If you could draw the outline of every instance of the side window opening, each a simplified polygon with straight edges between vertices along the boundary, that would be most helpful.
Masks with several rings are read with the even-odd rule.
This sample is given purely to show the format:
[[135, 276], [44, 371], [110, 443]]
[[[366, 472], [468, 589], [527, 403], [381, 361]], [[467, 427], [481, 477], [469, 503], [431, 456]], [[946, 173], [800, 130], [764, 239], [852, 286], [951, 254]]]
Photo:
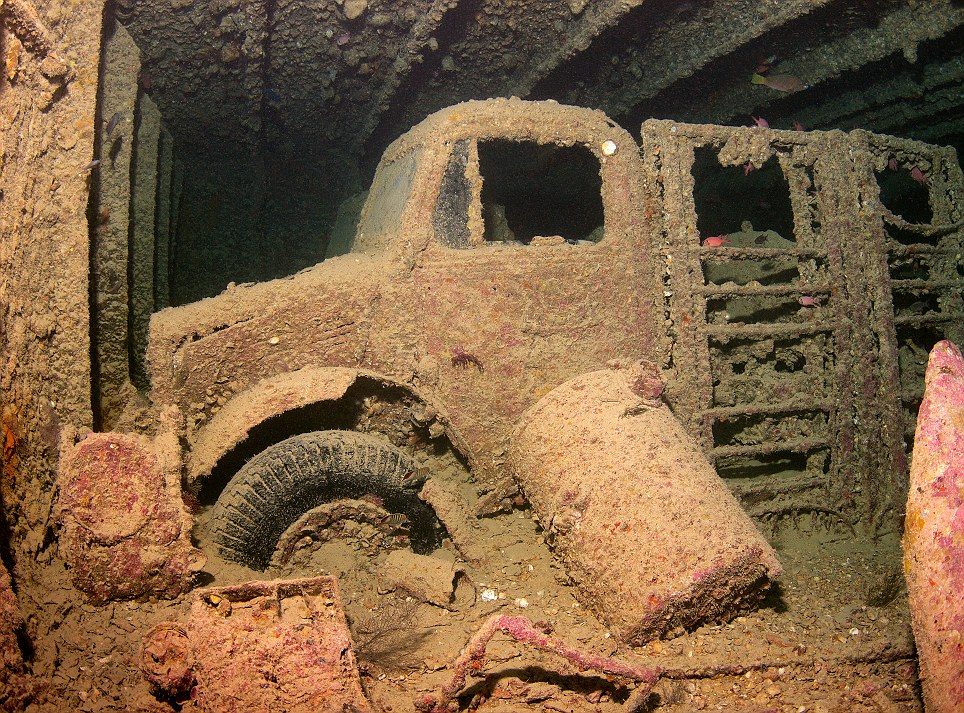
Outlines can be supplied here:
[[[880, 199], [886, 208], [909, 223], [927, 225], [933, 221], [933, 210], [930, 203], [930, 193], [926, 176], [914, 162], [899, 163], [896, 158], [891, 157], [886, 168], [875, 173], [880, 192]], [[918, 242], [917, 235], [894, 235], [898, 241]]]
[[560, 238], [572, 244], [595, 243], [603, 237], [604, 215], [601, 193], [602, 185], [599, 160], [589, 149], [581, 145], [568, 146], [499, 139], [478, 142], [479, 171], [482, 179], [481, 203], [485, 243], [518, 243], [529, 245], [536, 238]]

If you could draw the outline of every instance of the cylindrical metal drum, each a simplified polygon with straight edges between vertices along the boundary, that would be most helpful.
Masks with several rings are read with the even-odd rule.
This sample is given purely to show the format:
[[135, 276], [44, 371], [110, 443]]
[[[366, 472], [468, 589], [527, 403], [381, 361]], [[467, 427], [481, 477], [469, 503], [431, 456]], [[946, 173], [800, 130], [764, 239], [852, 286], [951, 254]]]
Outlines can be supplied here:
[[725, 621], [757, 603], [781, 568], [774, 552], [693, 441], [667, 407], [658, 400], [661, 389], [654, 366], [634, 365], [585, 374], [557, 387], [524, 413], [511, 442], [510, 463], [545, 532], [547, 541], [575, 584], [578, 598], [622, 640], [635, 645], [698, 624]]
[[956, 345], [945, 339], [937, 343], [930, 354], [925, 376], [925, 391], [918, 415], [911, 468], [903, 542], [905, 571], [914, 635], [916, 640], [925, 709], [930, 713], [950, 713], [964, 711], [964, 530], [964, 358]]

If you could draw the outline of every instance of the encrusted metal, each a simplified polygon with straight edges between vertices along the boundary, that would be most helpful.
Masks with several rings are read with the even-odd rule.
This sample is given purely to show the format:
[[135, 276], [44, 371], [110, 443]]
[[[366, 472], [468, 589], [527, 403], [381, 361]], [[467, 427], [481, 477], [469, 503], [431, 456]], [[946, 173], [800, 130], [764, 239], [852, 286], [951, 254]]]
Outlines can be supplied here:
[[[847, 524], [868, 523], [875, 532], [895, 525], [906, 490], [907, 456], [921, 394], [926, 353], [941, 337], [959, 340], [964, 329], [962, 249], [964, 183], [953, 150], [866, 132], [799, 132], [737, 127], [699, 126], [651, 119], [641, 127], [649, 190], [662, 198], [660, 245], [664, 302], [663, 364], [681, 377], [668, 396], [721, 472], [757, 517], [780, 516], [789, 512], [828, 515]], [[694, 194], [702, 195], [694, 170], [706, 151], [713, 151], [731, 186], [744, 179], [747, 193], [760, 189], [752, 173], [766, 169], [785, 183], [770, 180], [766, 201], [789, 201], [793, 235], [779, 235], [767, 225], [748, 224], [719, 244], [705, 243], [697, 222], [713, 223], [701, 213]], [[896, 182], [930, 208], [930, 220], [906, 219], [887, 206], [888, 185]], [[724, 206], [717, 211], [731, 217], [740, 210]]]

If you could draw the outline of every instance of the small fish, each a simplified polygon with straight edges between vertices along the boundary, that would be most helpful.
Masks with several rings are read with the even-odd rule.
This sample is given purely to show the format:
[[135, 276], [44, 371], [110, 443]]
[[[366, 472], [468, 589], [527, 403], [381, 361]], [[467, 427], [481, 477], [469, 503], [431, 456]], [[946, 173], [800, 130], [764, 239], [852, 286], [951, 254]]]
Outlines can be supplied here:
[[726, 243], [732, 242], [728, 238], [728, 234], [724, 234], [716, 236], [711, 236], [704, 239], [702, 245], [710, 247], [719, 247]]
[[798, 77], [788, 74], [764, 75], [756, 73], [751, 76], [751, 84], [763, 85], [775, 90], [787, 93], [792, 93], [800, 91], [807, 88], [807, 85], [802, 82]]
[[915, 181], [923, 185], [927, 185], [928, 181], [923, 173], [920, 168], [915, 166], [910, 171], [910, 177]]
[[430, 469], [426, 467], [420, 467], [405, 473], [402, 477], [403, 487], [411, 487], [423, 483], [431, 473]]
[[90, 172], [99, 166], [101, 162], [101, 159], [94, 159], [87, 164], [77, 175], [82, 175]]
[[751, 172], [755, 170], [754, 164], [750, 161], [743, 165], [744, 176], [746, 176]]
[[143, 74], [141, 74], [138, 80], [138, 84], [146, 91], [150, 91], [153, 85], [151, 76], [148, 72]]
[[806, 307], [812, 307], [819, 306], [821, 303], [819, 298], [811, 295], [801, 295], [797, 300], [800, 305]]
[[409, 526], [409, 517], [403, 513], [394, 513], [390, 513], [386, 521], [387, 524], [395, 528], [401, 528]]
[[123, 118], [121, 112], [115, 112], [107, 123], [105, 132], [108, 140], [112, 137], [111, 136]]
[[887, 164], [888, 170], [895, 171], [899, 170], [899, 164], [896, 158], [892, 156], [889, 159]]
[[805, 130], [803, 126], [800, 122], [795, 120], [792, 123], [793, 130], [800, 132], [802, 132]]
[[755, 117], [751, 115], [751, 118], [754, 122], [756, 126], [760, 128], [769, 129], [770, 126], [767, 120], [761, 116], [762, 117]]

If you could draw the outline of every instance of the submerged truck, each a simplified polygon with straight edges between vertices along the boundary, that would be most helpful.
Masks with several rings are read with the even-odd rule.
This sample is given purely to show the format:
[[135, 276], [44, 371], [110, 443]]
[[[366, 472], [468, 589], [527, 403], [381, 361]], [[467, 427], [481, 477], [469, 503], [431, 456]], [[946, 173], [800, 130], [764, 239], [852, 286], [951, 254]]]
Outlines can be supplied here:
[[[941, 337], [961, 338], [961, 174], [952, 150], [861, 132], [805, 132], [646, 121], [639, 142], [599, 111], [513, 98], [466, 102], [437, 112], [395, 141], [384, 153], [348, 250], [286, 279], [229, 287], [217, 297], [159, 312], [152, 317], [148, 350], [152, 403], [176, 410], [185, 489], [213, 507], [210, 525], [220, 555], [263, 570], [308, 526], [333, 515], [318, 511], [331, 499], [374, 495], [379, 505], [410, 517], [413, 549], [432, 551], [449, 523], [418, 493], [426, 478], [426, 455], [446, 444], [466, 463], [479, 498], [470, 504], [480, 516], [519, 501], [518, 482], [596, 611], [630, 610], [630, 620], [609, 621], [630, 642], [694, 623], [702, 614], [723, 618], [757, 597], [780, 566], [731, 493], [760, 526], [776, 526], [789, 515], [827, 526], [878, 532], [893, 527], [902, 508], [909, 437], [922, 386], [920, 355]], [[656, 533], [675, 520], [676, 542], [719, 528], [726, 561], [700, 567], [699, 555], [716, 552], [698, 539], [669, 558], [690, 563], [687, 581], [618, 582], [579, 532], [628, 538], [606, 556], [632, 555], [645, 537], [629, 532], [642, 512]], [[661, 482], [621, 468], [612, 451], [657, 448], [678, 457]], [[738, 604], [709, 612], [697, 600], [719, 599], [722, 585]], [[592, 507], [599, 480], [608, 478], [607, 514]], [[621, 608], [615, 600], [636, 588], [640, 605]], [[729, 486], [717, 488], [711, 463]], [[550, 412], [560, 427], [543, 428]]]
[[[444, 431], [482, 484], [496, 480], [513, 425], [525, 409], [562, 382], [614, 360], [652, 359], [657, 346], [657, 304], [662, 298], [652, 236], [656, 203], [644, 189], [638, 149], [631, 136], [598, 112], [545, 103], [498, 100], [463, 104], [432, 116], [391, 145], [380, 162], [350, 250], [287, 279], [230, 288], [218, 297], [157, 313], [152, 320], [148, 357], [154, 402], [179, 406], [188, 419], [189, 482], [202, 480], [260, 425], [291, 410], [339, 397], [355, 379], [373, 379], [384, 386], [418, 393], [426, 402], [409, 438], [431, 438]], [[288, 384], [299, 371], [298, 402], [279, 404], [277, 383]]]

